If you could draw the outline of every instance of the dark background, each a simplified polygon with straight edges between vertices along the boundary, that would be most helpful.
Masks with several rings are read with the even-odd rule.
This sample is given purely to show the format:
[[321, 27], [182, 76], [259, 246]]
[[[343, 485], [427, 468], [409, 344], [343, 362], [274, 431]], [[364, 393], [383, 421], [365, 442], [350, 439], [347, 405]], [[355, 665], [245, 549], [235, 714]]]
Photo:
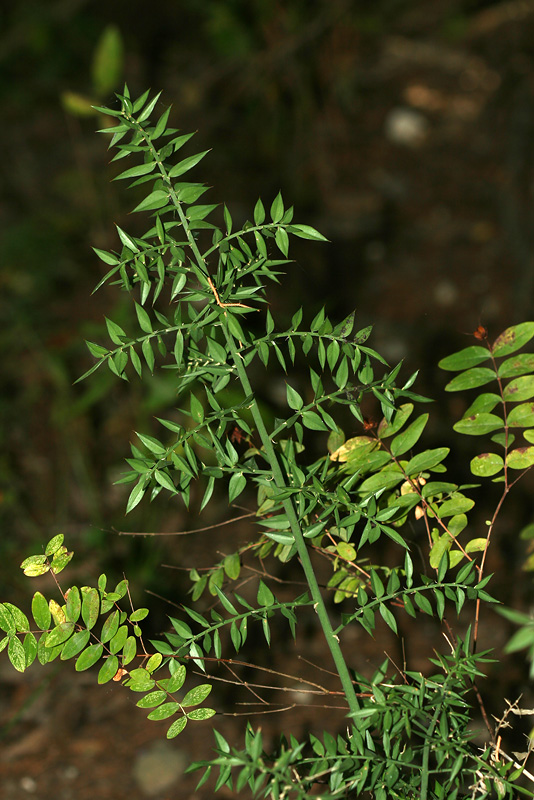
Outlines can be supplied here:
[[[60, 531], [78, 554], [80, 582], [105, 569], [119, 579], [125, 571], [142, 601], [144, 587], [170, 598], [189, 585], [178, 573], [160, 568], [161, 561], [191, 566], [206, 546], [188, 541], [118, 537], [115, 530], [180, 530], [228, 518], [224, 497], [200, 521], [162, 499], [124, 519], [125, 489], [111, 485], [120, 474], [134, 429], [149, 432], [152, 418], [174, 405], [174, 386], [160, 373], [152, 382], [123, 384], [104, 371], [78, 385], [73, 381], [92, 364], [83, 338], [105, 341], [104, 314], [127, 325], [131, 305], [112, 289], [89, 295], [105, 271], [90, 246], [111, 249], [117, 244], [113, 222], [135, 234], [131, 194], [110, 181], [118, 169], [108, 164], [107, 140], [93, 132], [104, 124], [89, 105], [110, 103], [126, 79], [135, 97], [149, 87], [163, 91], [159, 110], [172, 103], [171, 122], [184, 131], [199, 130], [190, 153], [214, 147], [195, 174], [214, 187], [207, 202], [226, 201], [238, 223], [250, 215], [258, 195], [268, 204], [279, 190], [296, 208], [295, 220], [314, 225], [329, 238], [330, 244], [295, 243], [287, 281], [280, 293], [272, 292], [273, 311], [284, 324], [299, 303], [311, 317], [324, 303], [335, 321], [356, 310], [358, 327], [375, 325], [371, 344], [391, 362], [406, 359], [405, 374], [421, 367], [419, 390], [439, 399], [430, 437], [450, 436], [445, 422], [462, 414], [461, 400], [441, 395], [447, 377], [435, 367], [441, 356], [473, 342], [468, 336], [482, 323], [493, 335], [533, 315], [534, 1], [480, 2], [377, 0], [373, 3], [344, 0], [196, 0], [149, 3], [27, 0], [2, 4], [0, 52], [0, 204], [1, 490], [0, 585], [3, 599], [27, 603], [27, 586], [15, 571], [17, 563]], [[54, 752], [39, 756], [46, 769], [35, 769], [37, 747], [31, 744], [4, 762], [15, 797], [29, 776], [45, 798], [49, 774], [54, 797], [79, 796], [89, 768], [80, 762], [91, 746], [70, 751], [68, 765], [79, 772], [60, 779]], [[7, 688], [1, 706], [4, 739], [14, 745], [58, 722], [53, 698], [31, 717], [41, 676], [17, 680], [2, 666]], [[516, 532], [531, 520], [531, 489], [527, 485], [504, 519], [498, 565], [503, 585], [515, 584], [523, 602], [529, 602], [531, 578], [520, 570], [527, 553]], [[99, 734], [86, 734], [101, 765], [111, 749], [93, 744], [111, 737], [122, 712], [127, 730], [143, 714], [122, 706], [106, 719], [93, 721]], [[117, 793], [117, 776], [130, 768], [118, 759], [117, 775], [109, 764], [98, 797], [106, 798], [104, 784]], [[162, 733], [148, 722], [123, 758]], [[460, 474], [474, 453], [471, 443], [456, 438]], [[50, 674], [52, 698], [70, 670]], [[77, 738], [81, 721], [65, 723], [69, 742]], [[145, 796], [129, 776], [124, 796]], [[85, 701], [77, 694], [65, 716]], [[221, 536], [207, 550], [225, 548]]]

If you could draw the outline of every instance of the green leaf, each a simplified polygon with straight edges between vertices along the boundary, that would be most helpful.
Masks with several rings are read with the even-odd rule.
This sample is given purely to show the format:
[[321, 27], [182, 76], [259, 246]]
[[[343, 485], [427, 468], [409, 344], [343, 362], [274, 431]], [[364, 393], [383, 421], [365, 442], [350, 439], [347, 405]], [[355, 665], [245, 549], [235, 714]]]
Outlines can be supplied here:
[[400, 406], [393, 416], [390, 422], [387, 422], [384, 418], [380, 423], [377, 432], [378, 438], [387, 438], [397, 433], [403, 426], [414, 410], [414, 404], [408, 403]]
[[534, 404], [530, 403], [524, 403], [513, 408], [508, 415], [507, 420], [509, 426], [514, 427], [529, 427], [534, 426]]
[[140, 480], [132, 490], [129, 496], [126, 508], [126, 514], [133, 510], [140, 502], [143, 497], [145, 489], [145, 485], [144, 480]]
[[385, 604], [381, 603], [379, 607], [380, 614], [390, 629], [396, 634], [398, 632], [396, 620], [393, 614], [389, 608]]
[[145, 309], [136, 302], [135, 303], [135, 308], [140, 326], [143, 331], [147, 333], [152, 333], [153, 329], [151, 321], [149, 316]]
[[98, 591], [94, 588], [90, 588], [85, 592], [83, 593], [82, 606], [82, 618], [86, 626], [89, 630], [93, 628], [98, 619], [100, 611], [100, 600]]
[[[16, 631], [21, 632], [25, 632], [31, 630], [27, 616], [17, 607], [11, 603], [5, 602], [3, 605], [7, 613], [10, 613], [14, 623]], [[10, 633], [12, 631], [5, 631]]]
[[441, 369], [451, 371], [462, 371], [474, 367], [490, 358], [490, 353], [488, 348], [475, 345], [465, 348], [462, 350], [444, 358], [439, 361], [438, 365]]
[[185, 681], [186, 675], [186, 668], [184, 664], [179, 664], [177, 669], [171, 677], [168, 682], [166, 686], [166, 692], [171, 693], [175, 692], [182, 688]]
[[282, 197], [280, 191], [276, 197], [271, 206], [270, 212], [273, 223], [278, 223], [282, 218], [284, 213], [284, 209]]
[[276, 229], [275, 240], [276, 244], [284, 256], [287, 257], [289, 249], [289, 240], [288, 235], [285, 229], [280, 227]]
[[100, 636], [100, 640], [103, 644], [109, 641], [115, 636], [119, 626], [119, 621], [120, 613], [118, 610], [114, 610], [108, 617], [103, 624], [102, 629]]
[[450, 550], [453, 540], [448, 533], [443, 533], [432, 546], [429, 557], [429, 562], [432, 568], [438, 569], [444, 554]]
[[74, 622], [63, 622], [58, 625], [49, 632], [46, 638], [46, 647], [53, 647], [66, 641], [72, 636], [74, 629]]
[[66, 611], [65, 611], [67, 620], [73, 622], [77, 622], [81, 612], [81, 596], [78, 587], [74, 586], [69, 589], [66, 594]]
[[174, 738], [182, 732], [186, 726], [188, 720], [186, 716], [184, 716], [174, 722], [169, 728], [166, 735], [168, 739]]
[[137, 701], [136, 705], [140, 708], [153, 708], [163, 703], [168, 696], [167, 691], [156, 690], [156, 691], [151, 692], [144, 697]]
[[287, 401], [290, 408], [298, 411], [302, 408], [303, 404], [303, 400], [299, 393], [288, 384], [286, 384]]
[[16, 636], [10, 636], [8, 644], [8, 658], [15, 669], [20, 672], [24, 672], [26, 665], [26, 656], [23, 645]]
[[64, 534], [58, 534], [50, 540], [46, 546], [45, 553], [46, 556], [52, 556], [57, 551], [58, 551], [63, 544], [64, 538]]
[[259, 585], [257, 596], [257, 600], [258, 604], [264, 607], [270, 607], [277, 601], [273, 593], [265, 583], [261, 579]]
[[126, 640], [123, 648], [122, 659], [121, 657], [122, 666], [126, 666], [128, 664], [136, 657], [137, 649], [137, 644], [135, 636], [129, 636]]
[[76, 661], [75, 666], [75, 671], [84, 671], [90, 668], [98, 661], [102, 654], [103, 650], [103, 646], [99, 643], [88, 646], [80, 655]]
[[353, 545], [347, 542], [338, 542], [336, 546], [337, 552], [340, 557], [350, 562], [354, 561], [357, 554], [355, 549]]
[[109, 318], [105, 317], [106, 326], [108, 331], [109, 336], [113, 343], [119, 346], [123, 344], [123, 339], [127, 338], [125, 332], [119, 325], [115, 323], [111, 320]]
[[[487, 413], [480, 413], [460, 420], [454, 424], [453, 428], [456, 432], [468, 435], [485, 435], [500, 428], [504, 428], [504, 423], [502, 419], [495, 415]], [[518, 410], [513, 408], [513, 411]]]
[[501, 471], [504, 466], [504, 462], [501, 456], [491, 453], [484, 453], [472, 459], [470, 463], [471, 472], [478, 477], [489, 477], [494, 475]]
[[146, 197], [133, 209], [133, 213], [138, 212], [163, 208], [168, 203], [169, 197], [167, 192], [160, 190], [155, 190]]
[[216, 714], [216, 711], [213, 709], [204, 707], [204, 708], [195, 709], [192, 711], [187, 713], [187, 717], [191, 720], [195, 720], [197, 721], [202, 720], [206, 720], [210, 718]]
[[225, 557], [223, 561], [223, 567], [226, 574], [230, 580], [237, 580], [239, 577], [241, 569], [241, 562], [240, 557], [238, 553], [235, 553]]
[[148, 714], [147, 718], [150, 720], [161, 720], [166, 719], [173, 715], [180, 709], [180, 705], [176, 702], [168, 702], [156, 708]]
[[382, 489], [387, 489], [392, 488], [404, 479], [404, 475], [398, 469], [386, 468], [366, 479], [358, 488], [358, 490], [362, 495], [373, 494]]
[[229, 502], [230, 504], [241, 494], [244, 489], [246, 485], [246, 479], [243, 473], [234, 473], [230, 479], [228, 491], [229, 491]]
[[264, 222], [265, 218], [265, 209], [261, 200], [262, 199], [258, 199], [254, 209], [254, 221], [255, 225], [260, 226]]
[[328, 431], [329, 428], [318, 414], [312, 411], [305, 411], [302, 415], [302, 420], [305, 427], [312, 430], [324, 431]]
[[475, 367], [459, 374], [448, 383], [445, 387], [445, 391], [449, 392], [466, 390], [478, 387], [486, 384], [496, 379], [496, 373], [491, 368]]
[[506, 460], [507, 466], [512, 469], [526, 469], [534, 465], [534, 447], [530, 446], [531, 447], [520, 447], [508, 453]]
[[113, 180], [129, 179], [146, 175], [153, 171], [154, 167], [156, 166], [156, 162], [151, 162], [145, 163], [133, 167], [123, 172], [116, 176]]
[[122, 244], [134, 253], [138, 253], [140, 252], [139, 248], [132, 238], [123, 230], [118, 226], [116, 224], [117, 231]]
[[198, 398], [193, 394], [191, 394], [190, 399], [190, 403], [191, 415], [194, 421], [198, 423], [202, 423], [204, 419], [204, 410], [202, 404]]
[[534, 372], [534, 353], [526, 353], [514, 356], [501, 363], [498, 369], [498, 373], [501, 378], [515, 377], [529, 373]]
[[428, 421], [429, 414], [425, 413], [420, 416], [402, 433], [396, 436], [391, 443], [391, 452], [394, 457], [398, 457], [412, 448], [419, 439]]
[[430, 450], [428, 450], [415, 456], [409, 460], [405, 468], [406, 474], [411, 475], [417, 474], [423, 471], [432, 469], [443, 461], [450, 451], [450, 448], [443, 447]]
[[298, 224], [293, 224], [287, 227], [288, 232], [293, 234], [300, 238], [318, 241], [327, 241], [329, 240], [314, 228], [308, 225]]
[[50, 565], [46, 563], [46, 556], [31, 556], [24, 560], [20, 566], [23, 570], [24, 574], [29, 577], [37, 577], [47, 573], [50, 569]]
[[75, 632], [68, 640], [62, 649], [60, 656], [61, 660], [67, 660], [79, 654], [87, 645], [90, 639], [90, 631], [86, 629]]
[[32, 602], [32, 615], [38, 628], [42, 630], [46, 630], [49, 628], [51, 620], [51, 613], [45, 598], [41, 592], [36, 592], [33, 597]]
[[149, 609], [145, 608], [139, 608], [130, 614], [129, 618], [130, 622], [137, 622], [142, 620], [146, 618], [149, 613]]
[[442, 519], [448, 516], [454, 516], [462, 514], [471, 509], [475, 504], [473, 500], [464, 496], [459, 492], [455, 492], [449, 500], [445, 500], [439, 507], [438, 512], [438, 517]]
[[534, 375], [530, 375], [517, 378], [506, 385], [503, 392], [503, 397], [505, 401], [517, 402], [527, 400], [534, 397]]
[[527, 343], [534, 335], [534, 322], [525, 322], [508, 328], [502, 333], [497, 338], [494, 342], [491, 349], [494, 357], [501, 357], [517, 351]]
[[171, 169], [168, 174], [170, 178], [178, 177], [184, 174], [191, 169], [202, 160], [209, 151], [207, 150], [191, 156], [181, 161], [173, 167]]
[[92, 247], [93, 250], [102, 261], [108, 265], [113, 266], [120, 264], [120, 259], [115, 255], [106, 251]]
[[484, 538], [476, 538], [471, 540], [465, 545], [465, 549], [467, 553], [478, 552], [483, 552], [486, 548], [487, 544], [487, 540]]
[[117, 672], [119, 667], [118, 659], [116, 655], [110, 655], [104, 662], [102, 666], [99, 671], [97, 680], [99, 684], [103, 684], [108, 682], [113, 679]]
[[71, 561], [73, 556], [73, 552], [67, 552], [65, 547], [63, 547], [55, 553], [52, 559], [51, 566], [51, 571], [55, 574], [60, 573], [67, 565]]
[[183, 699], [180, 704], [183, 707], [195, 706], [203, 702], [211, 692], [212, 688], [211, 684], [202, 684], [195, 687], [188, 692]]
[[37, 653], [37, 642], [35, 637], [32, 632], [28, 632], [25, 636], [23, 642], [23, 647], [25, 655], [25, 666], [28, 667], [32, 664], [36, 657]]
[[111, 653], [114, 654], [118, 653], [123, 647], [127, 639], [128, 635], [128, 627], [125, 625], [121, 625], [109, 643], [109, 648]]

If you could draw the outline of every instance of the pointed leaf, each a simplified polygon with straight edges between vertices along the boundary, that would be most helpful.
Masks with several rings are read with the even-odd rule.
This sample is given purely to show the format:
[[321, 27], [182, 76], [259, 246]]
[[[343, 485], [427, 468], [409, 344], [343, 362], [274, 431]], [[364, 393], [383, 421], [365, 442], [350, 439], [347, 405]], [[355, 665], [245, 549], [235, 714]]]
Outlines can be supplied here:
[[393, 456], [397, 457], [403, 454], [412, 448], [419, 439], [428, 421], [429, 414], [425, 413], [420, 416], [404, 431], [395, 437], [391, 443], [391, 452]]
[[138, 212], [159, 209], [168, 204], [169, 197], [167, 192], [160, 190], [155, 190], [146, 197], [133, 210], [133, 212]]
[[308, 225], [300, 224], [293, 224], [288, 227], [287, 231], [301, 238], [318, 241], [327, 241], [329, 240], [314, 228]]
[[209, 150], [207, 150], [189, 157], [181, 161], [173, 167], [171, 169], [168, 174], [172, 178], [180, 176], [184, 174], [191, 169], [202, 160]]
[[129, 179], [141, 176], [148, 174], [153, 171], [154, 167], [156, 166], [156, 162], [149, 162], [131, 168], [123, 172], [116, 176], [113, 180]]

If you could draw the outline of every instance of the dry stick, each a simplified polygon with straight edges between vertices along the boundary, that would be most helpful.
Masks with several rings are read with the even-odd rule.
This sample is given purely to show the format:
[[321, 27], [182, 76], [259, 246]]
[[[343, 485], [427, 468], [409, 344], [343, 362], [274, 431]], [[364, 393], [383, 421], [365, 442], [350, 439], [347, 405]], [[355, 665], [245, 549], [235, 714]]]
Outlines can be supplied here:
[[205, 532], [227, 525], [229, 525], [240, 520], [254, 516], [256, 516], [255, 512], [250, 512], [229, 520], [215, 524], [188, 531], [172, 532], [161, 532], [157, 533], [153, 532], [134, 532], [116, 531], [117, 535], [136, 536], [182, 536]]
[[[256, 664], [234, 659], [221, 659], [213, 657], [203, 656], [204, 657], [195, 656], [205, 662], [227, 663], [245, 667], [250, 667], [266, 673], [290, 679], [296, 682], [306, 684], [320, 691], [318, 693], [329, 695], [337, 695], [342, 696], [346, 693], [342, 691], [329, 690], [319, 684], [307, 679], [282, 672]], [[188, 656], [183, 656], [184, 659], [190, 660], [194, 657]]]

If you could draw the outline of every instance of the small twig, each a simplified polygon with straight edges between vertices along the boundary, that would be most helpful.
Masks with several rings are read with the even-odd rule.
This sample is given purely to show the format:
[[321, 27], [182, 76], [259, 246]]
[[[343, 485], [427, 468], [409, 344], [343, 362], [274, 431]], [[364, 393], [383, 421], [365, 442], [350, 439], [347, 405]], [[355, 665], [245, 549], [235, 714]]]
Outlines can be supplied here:
[[207, 276], [207, 280], [214, 295], [217, 305], [223, 309], [231, 307], [239, 307], [252, 310], [257, 310], [250, 306], [237, 302], [222, 302], [219, 295], [217, 290], [213, 282], [209, 276]]
[[136, 536], [182, 536], [205, 532], [227, 525], [228, 525], [246, 518], [249, 518], [256, 515], [254, 511], [223, 522], [188, 531], [172, 532], [161, 532], [157, 533], [153, 532], [134, 532], [116, 531], [117, 535]]

